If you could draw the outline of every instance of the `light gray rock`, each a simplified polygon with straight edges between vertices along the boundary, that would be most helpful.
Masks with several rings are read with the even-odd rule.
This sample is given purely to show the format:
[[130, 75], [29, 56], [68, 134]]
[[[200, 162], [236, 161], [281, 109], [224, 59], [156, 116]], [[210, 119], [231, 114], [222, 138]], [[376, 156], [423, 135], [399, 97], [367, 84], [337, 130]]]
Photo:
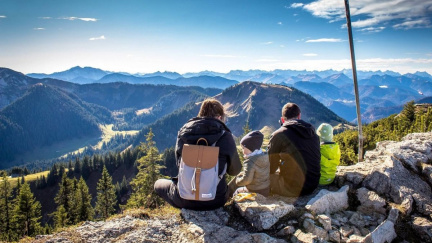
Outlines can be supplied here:
[[184, 209], [181, 210], [181, 214], [183, 217], [187, 222], [198, 223], [206, 222], [209, 223], [213, 223], [217, 224], [226, 225], [229, 219], [229, 214], [221, 208], [217, 208], [219, 209], [208, 211], [199, 211]]
[[329, 233], [329, 241], [334, 242], [340, 243], [341, 241], [341, 235], [339, 231], [337, 230], [330, 230]]
[[[430, 186], [418, 176], [413, 176], [411, 172], [406, 169], [399, 160], [392, 156], [388, 156], [382, 165], [376, 167], [371, 174], [367, 176], [363, 182], [363, 186], [371, 190], [372, 190], [398, 204], [402, 204], [405, 200], [410, 198], [414, 201], [418, 211], [424, 215], [428, 215], [432, 214], [432, 194]], [[406, 205], [408, 211], [411, 211], [413, 203]]]
[[394, 228], [394, 224], [392, 221], [394, 218], [394, 214], [391, 219], [386, 220], [381, 224], [373, 231], [365, 237], [365, 242], [382, 243], [388, 242], [392, 242], [397, 236], [395, 231]]
[[356, 193], [361, 205], [357, 207], [357, 211], [367, 214], [367, 213], [378, 212], [378, 213], [385, 214], [386, 211], [384, 207], [386, 206], [386, 201], [376, 193], [373, 191], [371, 191], [366, 188], [362, 187], [362, 188], [358, 189]]
[[349, 221], [350, 224], [360, 228], [361, 227], [367, 226], [366, 225], [366, 223], [363, 217], [360, 213], [355, 212], [350, 218]]
[[311, 233], [316, 236], [321, 240], [326, 240], [328, 239], [328, 235], [327, 231], [320, 227], [314, 224], [316, 223], [311, 219], [305, 219], [303, 223], [303, 226], [308, 233]]
[[296, 243], [313, 243], [317, 241], [317, 236], [314, 235], [310, 233], [305, 233], [298, 229], [291, 238], [291, 242]]
[[342, 226], [339, 230], [339, 231], [341, 234], [341, 236], [348, 237], [352, 234], [353, 234], [354, 230], [352, 227], [346, 226]]
[[341, 188], [336, 192], [332, 192], [324, 189], [319, 192], [316, 196], [309, 201], [305, 208], [311, 212], [315, 214], [330, 214], [348, 208], [348, 194], [347, 194], [349, 187], [345, 186]]
[[280, 230], [277, 234], [279, 236], [286, 236], [291, 235], [295, 232], [295, 228], [293, 226], [289, 225], [290, 226], [287, 226]]
[[422, 217], [413, 217], [412, 222], [412, 227], [413, 229], [423, 241], [428, 242], [432, 242], [432, 221], [431, 221], [426, 218]]
[[427, 179], [428, 183], [432, 185], [432, 165], [422, 163], [424, 164], [420, 165], [422, 166], [422, 175]]
[[364, 242], [364, 237], [354, 234], [352, 235], [348, 238], [347, 243], [360, 243]]
[[317, 216], [318, 220], [318, 222], [322, 225], [324, 229], [328, 231], [332, 229], [332, 223], [331, 218], [324, 214], [321, 214]]
[[280, 218], [286, 215], [296, 208], [291, 204], [287, 204], [281, 201], [274, 200], [273, 198], [266, 198], [260, 194], [256, 194], [255, 200], [246, 200], [239, 202], [235, 202], [235, 205], [238, 209], [241, 215], [254, 227], [259, 230], [268, 229], [274, 225]]

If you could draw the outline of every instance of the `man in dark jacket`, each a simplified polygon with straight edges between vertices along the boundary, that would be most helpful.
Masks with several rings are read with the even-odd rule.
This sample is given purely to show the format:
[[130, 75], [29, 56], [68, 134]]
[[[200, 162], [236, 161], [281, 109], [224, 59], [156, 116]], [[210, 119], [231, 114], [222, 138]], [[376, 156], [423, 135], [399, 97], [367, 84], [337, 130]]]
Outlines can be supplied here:
[[[231, 132], [224, 122], [224, 115], [223, 106], [216, 100], [210, 99], [203, 102], [199, 116], [191, 119], [182, 127], [178, 133], [177, 141], [175, 151], [177, 166], [179, 166], [182, 153], [183, 144], [196, 144], [199, 138], [205, 138], [210, 145], [216, 142], [215, 146], [219, 147], [218, 164], [219, 170], [218, 175], [222, 174], [225, 167], [228, 174], [235, 176], [240, 172], [242, 167], [237, 151], [234, 139]], [[228, 198], [228, 190], [225, 173], [217, 187], [215, 199], [208, 201], [187, 200], [180, 197], [176, 178], [172, 178], [172, 180], [162, 179], [157, 180], [154, 186], [155, 192], [166, 201], [173, 206], [179, 208], [183, 208], [197, 210], [210, 210], [215, 209], [224, 205]]]
[[295, 103], [288, 103], [282, 108], [281, 127], [272, 134], [270, 140], [268, 149], [270, 164], [271, 192], [277, 194], [290, 197], [295, 197], [312, 193], [317, 187], [319, 183], [320, 173], [320, 145], [319, 138], [316, 134], [313, 126], [305, 121], [301, 120], [301, 114], [300, 109]]

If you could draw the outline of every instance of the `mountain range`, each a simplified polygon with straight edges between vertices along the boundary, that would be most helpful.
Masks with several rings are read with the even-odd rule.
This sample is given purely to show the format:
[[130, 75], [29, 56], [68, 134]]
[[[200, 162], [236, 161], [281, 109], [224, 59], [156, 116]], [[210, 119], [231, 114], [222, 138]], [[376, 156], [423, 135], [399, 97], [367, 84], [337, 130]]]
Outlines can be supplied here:
[[[31, 140], [36, 137], [27, 135], [33, 127], [27, 122], [41, 117], [28, 114], [44, 114], [46, 121], [53, 121], [60, 124], [66, 122], [56, 117], [81, 117], [83, 127], [93, 127], [84, 134], [100, 137], [98, 125], [113, 124], [114, 130], [141, 130], [140, 134], [132, 142], [136, 145], [142, 140], [148, 129], [152, 128], [157, 136], [155, 140], [160, 149], [172, 146], [177, 130], [190, 118], [197, 115], [200, 101], [207, 97], [215, 97], [223, 103], [229, 114], [228, 124], [235, 136], [241, 135], [243, 127], [247, 122], [252, 129], [267, 128], [271, 130], [277, 129], [281, 106], [287, 102], [299, 103], [303, 110], [303, 118], [317, 126], [322, 122], [329, 122], [335, 125], [339, 123], [355, 122], [356, 114], [352, 82], [346, 71], [340, 72], [330, 70], [317, 72], [282, 70], [267, 71], [255, 70], [246, 71], [234, 70], [226, 74], [206, 71], [181, 75], [173, 72], [158, 72], [151, 74], [134, 74], [110, 72], [88, 67], [75, 67], [69, 70], [52, 74], [23, 74], [7, 68], [0, 68], [0, 103], [2, 134], [3, 141], [11, 139], [12, 134], [19, 134], [15, 137], [27, 142], [25, 146], [21, 146], [19, 142], [4, 142], [9, 152], [3, 151], [4, 155], [0, 161], [8, 160], [25, 150], [31, 150], [37, 147]], [[402, 75], [392, 72], [360, 72], [362, 77], [368, 77], [358, 81], [359, 87], [362, 117], [362, 121], [367, 123], [400, 111], [405, 103], [411, 100], [419, 100], [432, 95], [432, 77], [427, 73], [419, 73]], [[58, 104], [64, 104], [66, 110], [76, 115], [65, 115], [56, 110], [62, 108], [51, 106], [47, 114], [43, 109], [44, 105], [35, 107], [19, 104], [36, 104], [50, 96], [61, 97], [72, 102], [52, 101]], [[40, 127], [37, 142], [41, 146], [82, 136], [78, 133], [73, 137], [52, 135]], [[42, 86], [48, 93], [36, 92]]]

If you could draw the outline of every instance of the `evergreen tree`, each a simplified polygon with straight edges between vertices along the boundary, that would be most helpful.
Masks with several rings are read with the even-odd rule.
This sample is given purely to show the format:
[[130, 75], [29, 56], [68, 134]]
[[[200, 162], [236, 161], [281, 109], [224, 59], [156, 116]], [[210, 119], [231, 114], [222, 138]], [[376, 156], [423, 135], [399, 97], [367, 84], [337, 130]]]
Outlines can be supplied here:
[[104, 166], [101, 179], [98, 181], [97, 188], [97, 198], [95, 210], [101, 218], [105, 220], [107, 218], [115, 212], [114, 208], [117, 202], [116, 199], [115, 189], [113, 184], [112, 182], [112, 178], [109, 174], [107, 168]]
[[77, 174], [81, 174], [81, 163], [78, 157], [76, 157], [75, 162], [74, 169], [74, 173]]
[[0, 221], [0, 241], [8, 241], [12, 240], [12, 226], [11, 224], [13, 215], [12, 196], [12, 189], [7, 177], [7, 173], [3, 171], [2, 176], [2, 180], [0, 183], [0, 216], [1, 214]]
[[68, 171], [67, 173], [68, 177], [72, 177], [74, 173], [73, 169], [72, 162], [70, 159], [68, 162]]
[[68, 215], [63, 205], [59, 205], [57, 209], [53, 214], [54, 218], [54, 227], [58, 229], [64, 227], [68, 225]]
[[40, 232], [41, 230], [40, 222], [39, 221], [41, 217], [41, 206], [39, 202], [35, 198], [31, 191], [28, 183], [24, 183], [21, 187], [19, 194], [17, 198], [15, 207], [14, 212], [13, 221], [15, 225], [15, 230], [19, 236], [33, 236]]
[[76, 196], [78, 203], [78, 222], [84, 221], [92, 219], [94, 215], [94, 211], [92, 206], [91, 205], [91, 200], [92, 198], [89, 192], [88, 186], [83, 178], [84, 177], [81, 177], [78, 183], [77, 193]]
[[243, 133], [241, 137], [240, 138], [240, 139], [250, 132], [252, 131], [249, 126], [249, 121], [246, 121], [245, 127], [244, 125], [243, 128]]
[[[59, 211], [64, 209], [64, 210], [67, 214], [66, 224], [70, 223], [74, 223], [69, 221], [71, 215], [72, 201], [73, 194], [72, 191], [72, 185], [71, 181], [67, 176], [65, 173], [63, 173], [61, 181], [59, 184], [59, 190], [54, 200], [56, 202], [57, 206], [57, 212], [54, 214], [60, 213]], [[60, 224], [64, 227], [64, 222], [55, 222], [56, 225]]]
[[160, 158], [158, 150], [153, 139], [153, 134], [151, 128], [146, 137], [146, 143], [141, 144], [140, 148], [142, 151], [143, 156], [138, 160], [138, 173], [131, 183], [133, 193], [127, 204], [127, 207], [137, 207], [135, 208], [144, 207], [155, 208], [162, 204], [163, 200], [155, 193], [153, 188], [154, 184], [157, 179], [162, 177], [159, 170], [164, 167], [158, 164], [161, 163]]

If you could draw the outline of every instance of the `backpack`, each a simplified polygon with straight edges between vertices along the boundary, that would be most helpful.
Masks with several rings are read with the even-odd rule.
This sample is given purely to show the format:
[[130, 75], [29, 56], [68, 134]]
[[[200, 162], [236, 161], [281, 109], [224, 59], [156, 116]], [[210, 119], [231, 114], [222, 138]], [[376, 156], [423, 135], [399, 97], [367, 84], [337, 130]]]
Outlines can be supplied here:
[[[216, 142], [209, 147], [206, 138], [199, 138], [196, 145], [184, 144], [182, 150], [182, 154], [179, 167], [178, 182], [178, 188], [180, 197], [187, 200], [206, 201], [214, 200], [216, 195], [217, 187], [220, 181], [226, 172], [226, 164], [222, 173], [223, 174], [218, 175], [219, 167], [218, 159], [219, 155], [219, 147], [215, 147]], [[201, 141], [206, 141], [207, 146], [197, 144]]]

